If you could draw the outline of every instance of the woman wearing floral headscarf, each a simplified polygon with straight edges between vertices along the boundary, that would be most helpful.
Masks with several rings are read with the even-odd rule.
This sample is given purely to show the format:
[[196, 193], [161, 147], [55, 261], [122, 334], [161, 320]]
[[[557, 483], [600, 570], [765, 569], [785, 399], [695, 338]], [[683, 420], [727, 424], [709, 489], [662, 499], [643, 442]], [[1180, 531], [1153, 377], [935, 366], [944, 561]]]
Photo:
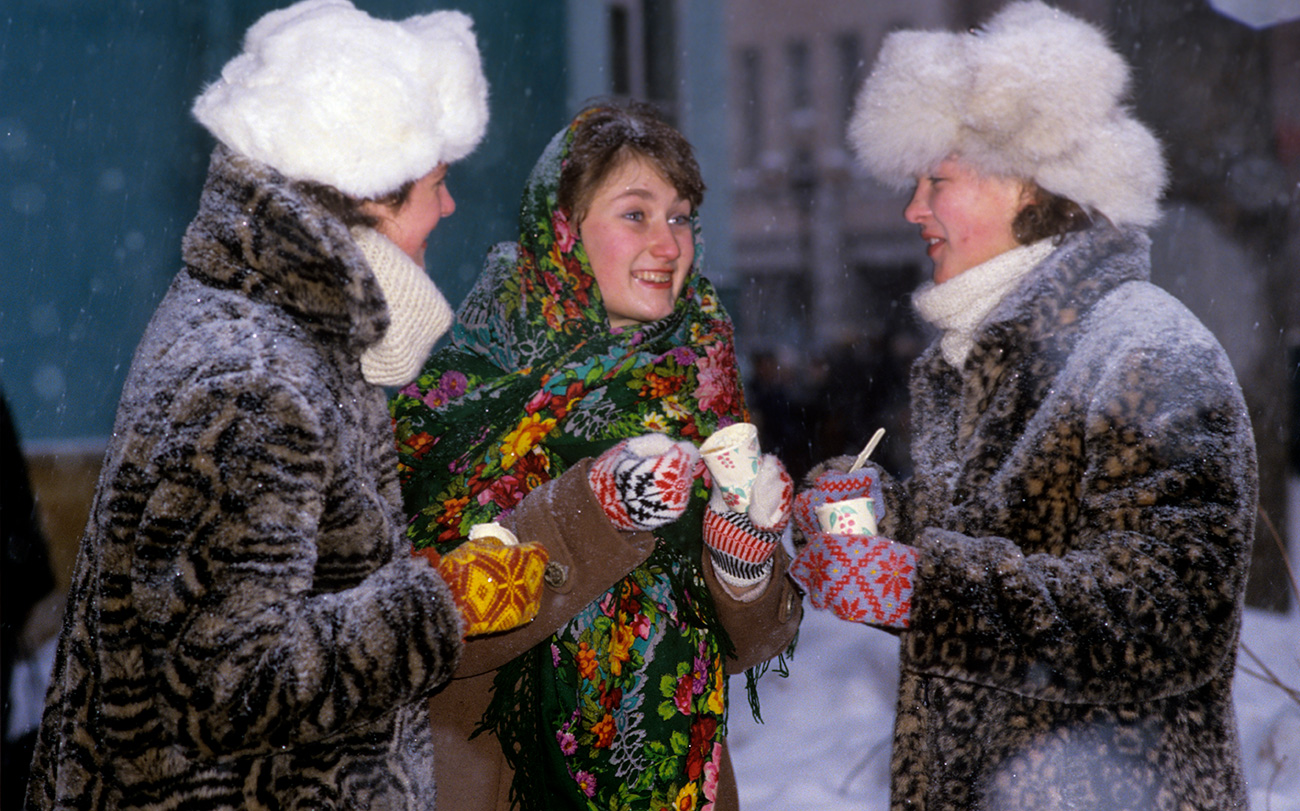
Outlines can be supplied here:
[[[736, 807], [735, 787], [725, 749], [726, 675], [764, 662], [790, 644], [800, 616], [797, 595], [784, 573], [786, 558], [773, 534], [783, 529], [791, 491], [778, 462], [765, 456], [754, 508], [733, 523], [728, 544], [703, 530], [706, 515], [717, 516], [694, 446], [718, 429], [746, 419], [728, 316], [699, 268], [700, 248], [696, 210], [704, 190], [690, 147], [680, 134], [640, 108], [603, 106], [586, 109], [551, 141], [527, 181], [521, 208], [521, 240], [495, 248], [477, 285], [461, 307], [452, 346], [432, 356], [419, 379], [394, 399], [410, 537], [415, 547], [447, 552], [475, 525], [502, 519], [522, 537], [547, 545], [551, 560], [539, 618], [527, 628], [470, 642], [455, 681], [433, 701], [432, 716], [442, 736], [438, 772], [457, 775], [439, 797], [440, 808], [557, 808]], [[478, 725], [494, 734], [469, 738]], [[658, 487], [677, 496], [652, 497]]]

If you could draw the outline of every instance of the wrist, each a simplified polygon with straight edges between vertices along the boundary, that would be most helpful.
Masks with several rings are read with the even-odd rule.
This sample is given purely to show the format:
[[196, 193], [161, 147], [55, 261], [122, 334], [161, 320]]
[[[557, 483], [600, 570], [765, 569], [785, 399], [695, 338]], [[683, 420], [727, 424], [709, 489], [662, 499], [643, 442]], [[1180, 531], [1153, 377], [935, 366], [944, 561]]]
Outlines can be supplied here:
[[711, 507], [704, 512], [704, 538], [719, 578], [730, 585], [738, 587], [753, 586], [769, 577], [772, 569], [772, 556], [780, 539], [779, 533], [763, 530], [755, 526], [745, 513], [721, 512]]
[[774, 569], [774, 560], [770, 557], [759, 566], [756, 573], [746, 576], [734, 574], [725, 570], [719, 562], [718, 557], [710, 551], [715, 576], [733, 598], [743, 601], [751, 600], [760, 596], [766, 583], [770, 580]]

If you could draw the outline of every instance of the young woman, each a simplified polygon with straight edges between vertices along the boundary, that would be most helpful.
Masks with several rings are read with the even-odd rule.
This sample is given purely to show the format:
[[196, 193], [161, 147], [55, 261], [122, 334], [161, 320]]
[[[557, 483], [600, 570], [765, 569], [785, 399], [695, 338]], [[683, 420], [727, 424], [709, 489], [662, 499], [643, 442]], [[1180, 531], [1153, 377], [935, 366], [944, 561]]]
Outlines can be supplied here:
[[28, 794], [27, 808], [157, 809], [431, 808], [434, 802], [433, 749], [425, 698], [452, 673], [462, 651], [461, 620], [447, 586], [405, 541], [385, 386], [409, 382], [452, 314], [422, 267], [426, 236], [454, 207], [445, 183], [447, 165], [472, 152], [487, 127], [486, 86], [469, 17], [448, 11], [392, 22], [373, 19], [342, 0], [309, 0], [262, 17], [247, 33], [244, 50], [198, 98], [194, 114], [218, 140], [197, 214], [184, 237], [184, 264], [150, 322], [131, 366], [76, 568]]
[[[851, 474], [844, 459], [814, 471], [796, 506], [796, 524], [808, 541], [793, 568], [815, 604], [850, 620], [893, 628], [902, 638], [892, 772], [893, 809], [1244, 809], [1246, 800], [1230, 691], [1256, 505], [1257, 473], [1251, 426], [1237, 381], [1223, 349], [1185, 307], [1151, 284], [1148, 227], [1156, 220], [1165, 171], [1157, 141], [1122, 105], [1128, 68], [1094, 27], [1039, 2], [1016, 2], [972, 33], [898, 32], [889, 36], [857, 103], [850, 138], [865, 166], [884, 181], [916, 188], [904, 216], [918, 227], [933, 263], [933, 277], [915, 296], [917, 311], [941, 332], [911, 370], [914, 475], [898, 483], [873, 465]], [[866, 493], [883, 507], [878, 537], [827, 535], [813, 515], [818, 503]]]
[[[537, 622], [510, 633], [470, 642], [456, 679], [431, 702], [446, 790], [438, 797], [441, 809], [505, 809], [513, 795], [525, 809], [736, 807], [735, 786], [725, 748], [727, 676], [766, 661], [789, 645], [800, 617], [798, 597], [784, 574], [786, 558], [776, 542], [791, 497], [778, 463], [767, 457], [753, 507], [727, 530], [705, 534], [705, 516], [716, 516], [693, 446], [720, 428], [746, 419], [728, 318], [700, 267], [697, 209], [705, 190], [688, 142], [642, 107], [605, 105], [586, 109], [555, 137], [537, 163], [523, 193], [520, 241], [497, 248], [460, 312], [452, 347], [431, 357], [419, 379], [394, 400], [411, 537], [417, 546], [454, 547], [470, 525], [499, 518], [549, 547], [553, 564]], [[681, 485], [682, 499], [668, 510], [608, 497], [611, 479], [638, 493], [664, 479]], [[489, 734], [470, 738], [481, 724]]]

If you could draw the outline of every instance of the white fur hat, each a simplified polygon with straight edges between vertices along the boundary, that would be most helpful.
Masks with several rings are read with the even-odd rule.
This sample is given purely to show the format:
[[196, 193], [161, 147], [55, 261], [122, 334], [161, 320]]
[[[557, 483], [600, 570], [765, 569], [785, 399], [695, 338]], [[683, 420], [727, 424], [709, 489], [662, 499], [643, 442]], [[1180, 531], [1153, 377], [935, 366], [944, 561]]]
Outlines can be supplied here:
[[382, 196], [436, 168], [467, 156], [483, 137], [488, 120], [487, 87], [470, 18], [458, 11], [440, 11], [396, 22], [375, 19], [345, 0], [306, 0], [264, 15], [245, 34], [244, 51], [226, 64], [219, 79], [204, 90], [193, 106], [194, 115], [214, 136], [235, 151], [269, 165], [291, 178], [328, 184], [349, 195], [364, 199]]
[[1102, 214], [1116, 224], [1150, 225], [1159, 218], [1159, 203], [1167, 178], [1159, 141], [1123, 105], [1129, 82], [1129, 67], [1098, 28], [1036, 0], [1023, 0], [1007, 5], [981, 29], [967, 33], [900, 31], [886, 37], [878, 60], [859, 94], [848, 130], [850, 144], [865, 167], [882, 182], [901, 189], [954, 154], [984, 173], [1022, 178]]

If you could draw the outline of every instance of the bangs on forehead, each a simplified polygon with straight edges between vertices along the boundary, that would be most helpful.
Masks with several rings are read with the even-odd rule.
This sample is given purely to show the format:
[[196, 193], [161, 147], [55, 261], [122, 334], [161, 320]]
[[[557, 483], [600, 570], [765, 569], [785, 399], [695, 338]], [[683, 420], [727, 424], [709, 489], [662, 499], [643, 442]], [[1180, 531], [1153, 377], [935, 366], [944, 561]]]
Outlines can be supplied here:
[[643, 107], [631, 109], [613, 106], [596, 108], [578, 124], [561, 176], [558, 192], [558, 204], [578, 220], [584, 216], [597, 188], [632, 158], [639, 157], [652, 165], [694, 210], [702, 203], [705, 187], [690, 145], [682, 134]]

